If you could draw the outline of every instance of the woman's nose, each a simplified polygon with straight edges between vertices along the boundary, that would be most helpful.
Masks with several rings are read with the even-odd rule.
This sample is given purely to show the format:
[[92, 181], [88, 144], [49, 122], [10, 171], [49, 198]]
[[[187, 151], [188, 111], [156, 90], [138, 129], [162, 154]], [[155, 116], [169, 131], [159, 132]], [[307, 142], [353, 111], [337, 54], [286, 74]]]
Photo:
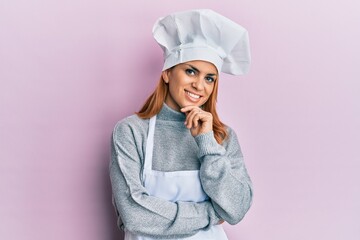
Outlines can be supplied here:
[[200, 78], [196, 78], [192, 83], [192, 88], [193, 86], [196, 90], [200, 91], [204, 89], [204, 81]]

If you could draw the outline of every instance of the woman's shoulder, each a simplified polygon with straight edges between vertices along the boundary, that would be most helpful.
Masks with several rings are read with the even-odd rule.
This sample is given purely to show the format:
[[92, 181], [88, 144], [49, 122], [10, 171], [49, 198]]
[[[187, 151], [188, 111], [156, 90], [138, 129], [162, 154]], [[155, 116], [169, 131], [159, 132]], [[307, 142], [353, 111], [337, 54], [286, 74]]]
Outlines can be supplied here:
[[227, 137], [223, 143], [224, 147], [228, 147], [227, 146], [235, 144], [238, 145], [239, 143], [238, 137], [236, 131], [232, 128], [230, 126], [226, 125], [225, 127], [228, 134]]
[[149, 119], [143, 119], [138, 116], [136, 115], [138, 114], [134, 114], [120, 120], [116, 123], [113, 131], [115, 135], [116, 134], [133, 133], [138, 133], [147, 132]]
[[237, 137], [236, 133], [234, 129], [227, 125], [225, 125], [225, 128], [228, 134], [228, 137], [231, 138], [237, 138]]

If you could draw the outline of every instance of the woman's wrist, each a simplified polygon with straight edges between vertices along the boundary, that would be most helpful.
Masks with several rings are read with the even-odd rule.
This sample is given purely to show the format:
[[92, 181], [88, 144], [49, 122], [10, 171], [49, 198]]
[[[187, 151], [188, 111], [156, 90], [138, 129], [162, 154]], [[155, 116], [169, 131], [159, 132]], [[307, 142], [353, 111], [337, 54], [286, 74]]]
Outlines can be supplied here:
[[224, 147], [219, 144], [218, 143], [215, 138], [214, 136], [214, 132], [213, 131], [209, 131], [209, 132], [197, 135], [195, 138], [195, 140], [199, 148], [198, 157], [199, 158], [201, 158], [206, 155], [214, 155], [218, 154], [222, 155], [225, 154], [225, 150]]

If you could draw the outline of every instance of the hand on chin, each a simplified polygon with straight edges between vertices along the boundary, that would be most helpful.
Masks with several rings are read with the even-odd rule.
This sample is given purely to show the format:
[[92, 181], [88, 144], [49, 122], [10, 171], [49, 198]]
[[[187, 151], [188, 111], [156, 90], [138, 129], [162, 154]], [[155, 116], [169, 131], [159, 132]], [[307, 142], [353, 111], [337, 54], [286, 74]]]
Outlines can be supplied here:
[[213, 118], [212, 114], [201, 109], [200, 107], [196, 106], [188, 106], [181, 108], [180, 111], [185, 113], [186, 115], [185, 126], [189, 129], [190, 129], [192, 136], [196, 136], [200, 134], [206, 133], [213, 130], [212, 128], [213, 126]]

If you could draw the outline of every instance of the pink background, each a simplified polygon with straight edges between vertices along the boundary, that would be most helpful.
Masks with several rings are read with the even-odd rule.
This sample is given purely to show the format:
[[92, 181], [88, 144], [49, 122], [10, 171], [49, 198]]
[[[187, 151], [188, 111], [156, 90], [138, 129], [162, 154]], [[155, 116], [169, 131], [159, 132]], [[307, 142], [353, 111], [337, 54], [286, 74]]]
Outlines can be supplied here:
[[116, 229], [108, 172], [110, 134], [117, 121], [139, 109], [157, 82], [162, 66], [162, 54], [152, 37], [151, 28], [157, 18], [171, 12], [193, 8], [211, 8], [241, 24], [250, 31], [253, 63], [250, 74], [243, 77], [221, 76], [218, 106], [223, 120], [237, 131], [248, 169], [254, 183], [255, 195], [253, 206], [243, 221], [235, 226], [224, 224], [230, 240], [310, 240], [315, 239], [338, 240], [360, 240], [360, 159], [359, 155], [360, 131], [360, 5], [357, 0], [337, 1], [333, 0], [211, 1], [148, 1], [78, 0], [64, 1], [42, 0], [0, 0], [0, 239], [58, 240], [62, 239], [111, 240], [122, 239], [120, 231]]

